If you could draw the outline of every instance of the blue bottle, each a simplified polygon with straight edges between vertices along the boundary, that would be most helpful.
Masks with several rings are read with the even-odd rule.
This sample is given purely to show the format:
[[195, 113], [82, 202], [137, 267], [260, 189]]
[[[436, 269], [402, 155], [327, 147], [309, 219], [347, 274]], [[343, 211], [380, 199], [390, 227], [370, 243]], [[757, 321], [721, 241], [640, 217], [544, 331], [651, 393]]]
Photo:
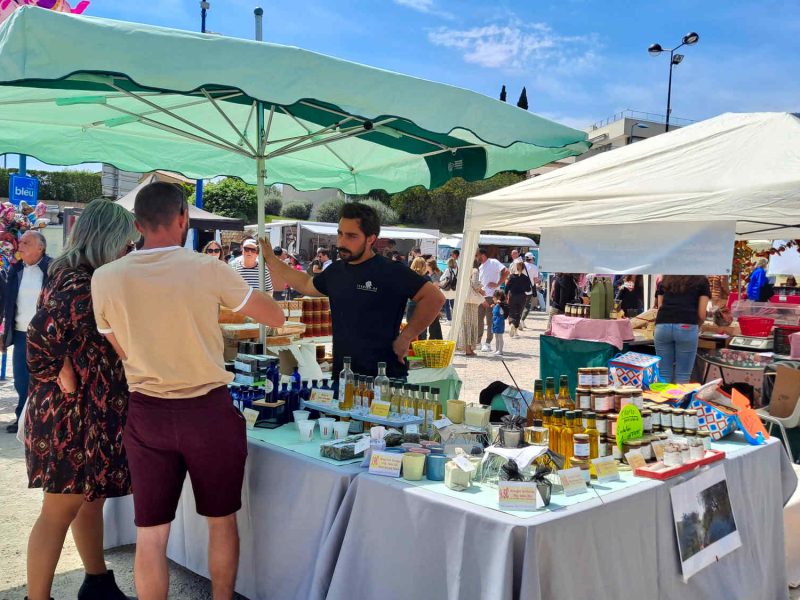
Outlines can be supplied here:
[[289, 397], [288, 382], [283, 382], [280, 387], [280, 391], [278, 392], [278, 396], [275, 401], [280, 401], [282, 400], [288, 404], [288, 395]]
[[302, 381], [302, 387], [300, 391], [300, 396], [301, 400], [306, 401], [310, 400], [311, 393], [311, 389], [308, 384], [308, 380]]
[[239, 408], [239, 404], [240, 396], [239, 386], [230, 386], [229, 391], [234, 406]]
[[298, 369], [298, 367], [294, 367], [293, 371], [291, 375], [291, 381], [292, 385], [291, 386], [293, 390], [297, 390], [299, 391], [301, 387], [301, 383], [302, 379]]

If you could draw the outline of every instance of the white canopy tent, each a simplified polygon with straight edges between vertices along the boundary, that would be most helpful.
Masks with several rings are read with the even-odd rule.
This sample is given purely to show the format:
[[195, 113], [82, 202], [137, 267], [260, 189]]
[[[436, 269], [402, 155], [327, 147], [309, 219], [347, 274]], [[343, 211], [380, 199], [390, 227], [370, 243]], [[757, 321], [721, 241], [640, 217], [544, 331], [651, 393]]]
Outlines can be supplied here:
[[[540, 264], [544, 270], [559, 271], [635, 273], [714, 274], [730, 272], [734, 238], [800, 239], [800, 117], [790, 113], [730, 113], [605, 153], [467, 201], [462, 249], [464, 258], [474, 255], [481, 230], [541, 233]], [[457, 335], [469, 278], [463, 277], [458, 282], [452, 337]]]

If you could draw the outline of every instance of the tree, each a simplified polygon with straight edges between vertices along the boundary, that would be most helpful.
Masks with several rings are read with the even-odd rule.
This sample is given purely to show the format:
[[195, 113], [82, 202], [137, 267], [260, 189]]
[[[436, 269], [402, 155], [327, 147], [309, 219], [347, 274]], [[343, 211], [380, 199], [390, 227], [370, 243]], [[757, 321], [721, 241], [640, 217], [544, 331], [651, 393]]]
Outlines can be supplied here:
[[391, 207], [378, 200], [366, 200], [361, 203], [371, 207], [377, 212], [381, 225], [389, 226], [396, 225], [399, 221], [399, 215]]
[[[249, 185], [237, 178], [229, 177], [215, 183], [210, 183], [204, 186], [203, 200], [205, 209], [218, 215], [235, 218], [242, 219], [247, 223], [253, 223], [257, 221], [257, 194], [255, 186]], [[265, 214], [280, 214], [282, 201], [279, 192], [273, 187], [268, 190], [265, 199]], [[194, 195], [189, 202], [196, 203]]]
[[315, 219], [321, 222], [336, 223], [339, 219], [339, 213], [345, 201], [339, 198], [328, 200], [320, 204], [316, 209]]
[[506, 87], [507, 86], [503, 85], [501, 90], [499, 99], [503, 102], [506, 102], [507, 98], [507, 94]]
[[524, 86], [518, 101], [517, 106], [527, 111], [529, 107], [528, 102], [526, 89]]
[[294, 201], [295, 202], [290, 202], [283, 206], [280, 214], [283, 217], [302, 220], [308, 220], [310, 216], [312, 208], [312, 203], [308, 202]]

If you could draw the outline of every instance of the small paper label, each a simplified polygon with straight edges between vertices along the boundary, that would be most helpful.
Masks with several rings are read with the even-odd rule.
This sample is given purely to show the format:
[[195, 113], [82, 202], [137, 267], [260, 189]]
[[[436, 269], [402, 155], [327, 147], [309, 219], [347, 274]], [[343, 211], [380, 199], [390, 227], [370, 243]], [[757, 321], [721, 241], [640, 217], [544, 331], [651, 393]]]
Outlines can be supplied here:
[[612, 456], [608, 456], [591, 460], [597, 474], [597, 478], [598, 482], [620, 481], [620, 477], [618, 468], [616, 462]]
[[246, 363], [235, 359], [234, 364], [234, 368], [238, 371], [249, 373], [253, 372], [255, 365], [250, 363]]
[[453, 424], [451, 420], [447, 417], [443, 417], [433, 422], [434, 427], [440, 430], [445, 428]]
[[415, 424], [409, 424], [404, 427], [404, 432], [408, 434], [418, 434], [419, 432], [419, 426]]
[[369, 467], [369, 473], [377, 475], [392, 477], [399, 477], [402, 464], [402, 454], [391, 453], [379, 451], [374, 451], [371, 456]]
[[359, 439], [355, 444], [354, 449], [354, 454], [358, 454], [367, 450], [370, 446], [371, 441], [369, 436], [366, 436]]
[[312, 389], [309, 401], [314, 403], [323, 404], [329, 404], [333, 402], [334, 394], [333, 390], [316, 388]]
[[498, 485], [498, 499], [499, 507], [505, 510], [534, 511], [545, 507], [544, 502], [535, 483], [529, 482], [505, 481], [500, 481]]
[[257, 420], [260, 412], [252, 409], [246, 408], [242, 411], [246, 421], [246, 425], [247, 429], [253, 429]]
[[557, 471], [566, 496], [571, 496], [583, 493], [587, 491], [586, 482], [581, 472], [580, 467]]
[[640, 450], [632, 450], [625, 454], [626, 460], [629, 466], [634, 470], [638, 468], [646, 467], [646, 461]]
[[274, 388], [272, 381], [268, 380], [267, 378], [264, 382], [263, 387], [265, 394], [268, 395], [272, 393]]
[[390, 403], [383, 401], [373, 401], [372, 405], [370, 408], [370, 414], [379, 417], [388, 417], [390, 410]]
[[655, 457], [657, 461], [663, 461], [664, 451], [664, 441], [655, 441], [650, 443]]
[[463, 454], [458, 454], [453, 460], [456, 465], [463, 471], [468, 473], [475, 471], [475, 468], [471, 461]]

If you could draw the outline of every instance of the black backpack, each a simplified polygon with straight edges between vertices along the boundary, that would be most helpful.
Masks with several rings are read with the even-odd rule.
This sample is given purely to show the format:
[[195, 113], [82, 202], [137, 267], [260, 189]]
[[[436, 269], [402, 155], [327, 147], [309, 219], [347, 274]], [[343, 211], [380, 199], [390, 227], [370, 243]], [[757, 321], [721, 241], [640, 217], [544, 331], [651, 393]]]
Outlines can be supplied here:
[[[452, 269], [448, 267], [445, 274], [444, 282], [440, 284], [440, 289], [444, 291], [452, 291], [456, 290], [458, 277], [458, 268]], [[449, 272], [449, 277], [446, 276]]]

